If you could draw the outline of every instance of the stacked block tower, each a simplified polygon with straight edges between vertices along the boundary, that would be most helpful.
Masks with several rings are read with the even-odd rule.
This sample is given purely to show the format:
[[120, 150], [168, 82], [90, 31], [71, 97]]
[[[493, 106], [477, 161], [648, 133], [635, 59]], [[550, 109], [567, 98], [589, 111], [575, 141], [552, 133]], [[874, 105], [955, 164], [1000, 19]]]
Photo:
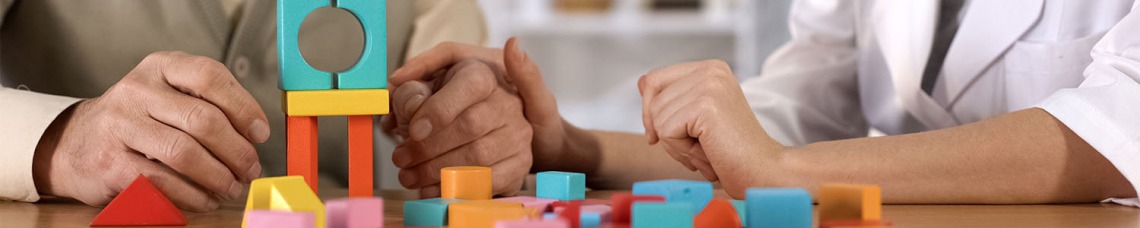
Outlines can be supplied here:
[[[279, 86], [284, 92], [283, 105], [287, 118], [287, 145], [288, 175], [302, 176], [310, 188], [316, 193], [318, 180], [318, 116], [348, 116], [349, 197], [369, 197], [373, 195], [373, 115], [388, 114], [389, 92], [386, 88], [387, 83], [386, 0], [288, 0], [278, 0], [278, 50], [280, 77]], [[363, 28], [364, 36], [364, 48], [359, 60], [354, 66], [343, 72], [323, 72], [309, 65], [302, 56], [298, 47], [298, 35], [301, 24], [310, 13], [321, 7], [334, 7], [347, 10], [357, 18]]]

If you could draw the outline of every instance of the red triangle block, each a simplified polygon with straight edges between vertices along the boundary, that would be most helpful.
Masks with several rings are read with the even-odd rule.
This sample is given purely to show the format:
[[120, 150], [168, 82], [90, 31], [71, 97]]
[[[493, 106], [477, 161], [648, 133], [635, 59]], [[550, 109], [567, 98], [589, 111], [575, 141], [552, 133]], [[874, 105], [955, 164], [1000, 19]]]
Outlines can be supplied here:
[[110, 202], [95, 218], [90, 225], [97, 226], [178, 226], [187, 224], [185, 217], [177, 207], [155, 187], [149, 179], [140, 174], [130, 185]]

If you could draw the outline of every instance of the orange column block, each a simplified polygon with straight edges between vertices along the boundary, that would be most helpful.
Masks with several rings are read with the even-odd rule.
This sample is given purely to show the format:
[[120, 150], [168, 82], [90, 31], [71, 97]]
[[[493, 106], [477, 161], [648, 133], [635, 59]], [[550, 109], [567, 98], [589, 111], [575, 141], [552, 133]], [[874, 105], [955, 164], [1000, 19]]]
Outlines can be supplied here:
[[348, 116], [348, 142], [349, 158], [348, 162], [349, 174], [349, 197], [373, 197], [373, 180], [373, 120], [371, 115], [355, 115], [353, 116]]
[[459, 166], [455, 167], [449, 167], [441, 169], [441, 198], [451, 199], [474, 200], [484, 200], [491, 199], [492, 195], [492, 170], [488, 167], [466, 166]]
[[818, 199], [819, 204], [818, 209], [821, 222], [834, 221], [854, 220], [869, 221], [877, 221], [882, 219], [881, 212], [881, 191], [879, 186], [871, 185], [837, 184], [826, 184], [821, 187]]
[[538, 214], [536, 210], [523, 207], [522, 203], [492, 200], [475, 200], [455, 203], [448, 205], [448, 225], [452, 228], [493, 228], [496, 221], [503, 221], [516, 220], [530, 217], [534, 217]]
[[712, 199], [706, 206], [703, 211], [696, 215], [694, 219], [694, 228], [738, 228], [742, 227], [742, 223], [740, 220], [739, 215], [730, 201], [723, 199]]
[[318, 189], [318, 124], [317, 117], [313, 116], [287, 116], [287, 169], [288, 175], [293, 175], [302, 176], [307, 184], [311, 187], [313, 192], [316, 193]]

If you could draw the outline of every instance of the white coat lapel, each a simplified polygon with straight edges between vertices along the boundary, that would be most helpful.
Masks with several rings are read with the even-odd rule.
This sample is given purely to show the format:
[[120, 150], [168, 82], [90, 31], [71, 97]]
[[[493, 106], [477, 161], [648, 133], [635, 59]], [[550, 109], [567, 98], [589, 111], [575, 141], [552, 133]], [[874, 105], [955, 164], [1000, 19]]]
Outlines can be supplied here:
[[930, 52], [938, 13], [938, 1], [926, 0], [880, 0], [872, 8], [872, 28], [887, 65], [888, 70], [901, 106], [914, 116], [918, 120], [932, 129], [944, 128], [957, 125], [957, 121], [942, 107], [935, 102], [920, 89], [922, 74]]
[[1004, 0], [990, 1], [970, 1], [966, 14], [948, 51], [943, 68], [945, 85], [948, 93], [949, 103], [953, 104], [973, 81], [1015, 42], [1020, 39], [1029, 28], [1036, 24], [1042, 12], [1043, 0]]

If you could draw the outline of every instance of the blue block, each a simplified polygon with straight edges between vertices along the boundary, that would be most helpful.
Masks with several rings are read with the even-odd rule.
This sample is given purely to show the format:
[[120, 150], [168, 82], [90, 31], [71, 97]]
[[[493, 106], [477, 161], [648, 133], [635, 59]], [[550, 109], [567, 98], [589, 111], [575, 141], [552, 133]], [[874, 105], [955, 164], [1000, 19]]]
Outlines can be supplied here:
[[536, 194], [538, 198], [546, 198], [566, 201], [571, 200], [585, 200], [585, 175], [581, 173], [551, 171], [537, 173]]
[[447, 225], [447, 210], [449, 204], [453, 203], [462, 202], [463, 200], [434, 198], [430, 199], [426, 199], [413, 201], [404, 201], [404, 226], [443, 226]]
[[632, 191], [634, 195], [663, 195], [667, 202], [685, 202], [692, 204], [692, 216], [694, 216], [704, 209], [704, 208], [713, 197], [713, 187], [711, 183], [707, 182], [680, 180], [661, 180], [657, 181], [638, 182], [633, 185]]
[[542, 219], [545, 220], [551, 220], [558, 219], [558, 215], [555, 213], [552, 212], [542, 213]]
[[732, 200], [730, 201], [734, 208], [737, 212], [740, 220], [741, 220], [741, 225], [744, 227], [748, 227], [747, 222], [747, 212], [746, 201], [742, 200]]
[[606, 217], [602, 215], [604, 214], [585, 212], [580, 213], [580, 228], [597, 228], [601, 227], [601, 224], [608, 222]]
[[797, 188], [756, 188], [747, 190], [746, 196], [749, 227], [810, 228], [812, 224], [813, 217], [812, 213], [812, 199], [808, 192], [803, 189]]
[[286, 91], [303, 90], [325, 90], [332, 89], [332, 77], [331, 73], [321, 71], [308, 64], [303, 58], [299, 50], [298, 41], [299, 29], [306, 16], [316, 9], [323, 7], [329, 7], [330, 1], [326, 0], [277, 0], [277, 22], [278, 32], [277, 36], [278, 48], [279, 88]]
[[691, 204], [682, 202], [667, 203], [653, 202], [637, 202], [632, 205], [632, 215], [631, 222], [632, 228], [688, 228], [693, 227], [693, 215], [690, 214], [691, 208]]
[[344, 9], [354, 14], [364, 30], [364, 48], [359, 60], [354, 66], [345, 71], [338, 74], [337, 83], [339, 89], [381, 89], [386, 88], [387, 76], [387, 50], [386, 27], [386, 0], [337, 0], [337, 7]]

